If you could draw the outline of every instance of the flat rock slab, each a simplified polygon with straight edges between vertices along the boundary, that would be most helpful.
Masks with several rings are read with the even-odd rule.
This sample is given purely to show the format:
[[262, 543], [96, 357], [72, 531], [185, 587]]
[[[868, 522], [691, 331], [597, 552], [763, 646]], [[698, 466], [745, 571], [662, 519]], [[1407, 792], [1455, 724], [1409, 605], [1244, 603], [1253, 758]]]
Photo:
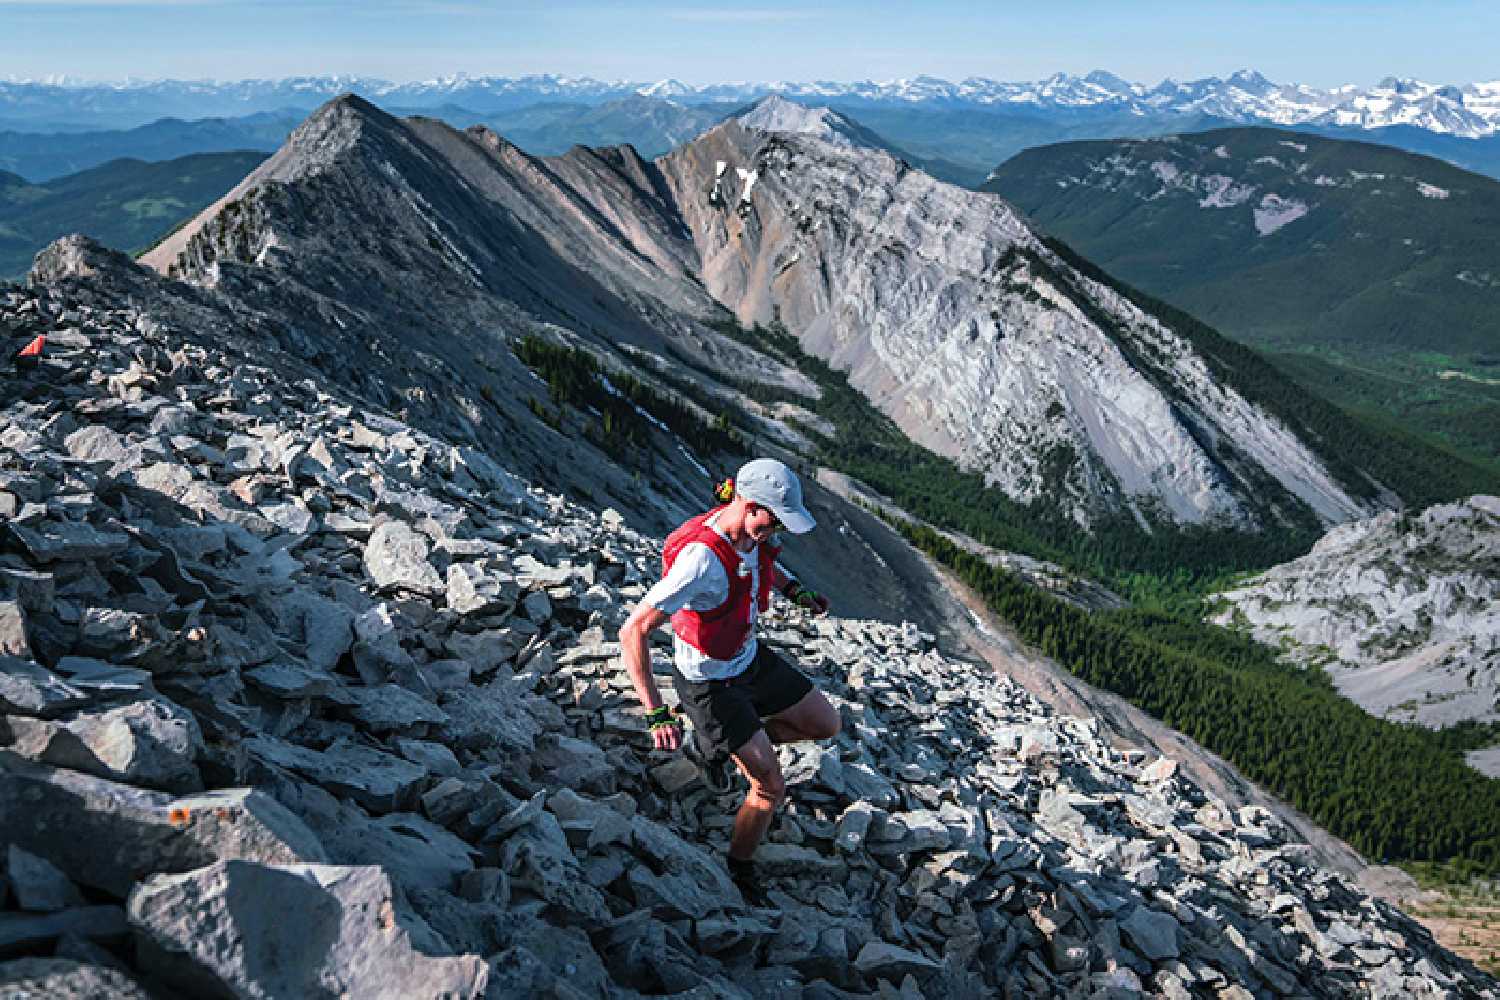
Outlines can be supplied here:
[[335, 794], [352, 799], [372, 812], [386, 813], [398, 810], [408, 801], [417, 786], [428, 774], [425, 768], [388, 753], [341, 740], [321, 752], [267, 737], [255, 737], [244, 741], [245, 750], [259, 760], [305, 776]]
[[1179, 942], [1180, 925], [1174, 917], [1139, 905], [1130, 915], [1120, 922], [1120, 932], [1133, 949], [1146, 958], [1155, 961], [1178, 957], [1180, 953]]
[[36, 530], [19, 525], [12, 525], [11, 530], [27, 549], [35, 560], [41, 563], [97, 560], [123, 553], [130, 545], [129, 536], [122, 533], [100, 531], [88, 524], [64, 522], [47, 524]]
[[421, 918], [409, 911], [404, 898], [379, 868], [318, 865], [270, 866], [231, 860], [188, 873], [150, 877], [131, 892], [128, 909], [142, 967], [193, 996], [280, 997], [358, 997], [364, 1000], [403, 1000], [414, 997], [476, 998], [484, 995], [489, 969], [479, 956], [439, 957], [449, 946]]
[[46, 914], [16, 913], [0, 913], [0, 955], [9, 955], [19, 951], [34, 951], [61, 937], [72, 936], [90, 939], [101, 938], [109, 939], [125, 937], [129, 931], [124, 912], [120, 907], [105, 905], [78, 907]]
[[364, 729], [377, 733], [385, 733], [404, 730], [418, 725], [446, 723], [450, 717], [442, 709], [416, 694], [396, 684], [385, 684], [371, 687], [355, 687], [348, 689], [346, 693], [353, 706], [350, 713]]
[[858, 971], [868, 976], [897, 981], [910, 974], [919, 976], [940, 969], [939, 963], [916, 952], [881, 941], [870, 941], [863, 946], [855, 960], [855, 966]]
[[125, 974], [113, 968], [89, 964], [69, 958], [26, 958], [0, 963], [0, 998], [7, 1000], [26, 1000], [30, 998], [53, 1000], [151, 1000], [148, 994]]
[[123, 898], [135, 882], [150, 873], [185, 871], [230, 858], [279, 863], [324, 862], [327, 858], [322, 845], [302, 821], [263, 791], [245, 788], [220, 790], [179, 798], [73, 772], [35, 765], [0, 755], [0, 842], [16, 845], [52, 863], [73, 881]]
[[52, 718], [85, 705], [92, 699], [87, 692], [71, 684], [51, 671], [33, 662], [12, 656], [0, 656], [0, 712], [43, 718]]

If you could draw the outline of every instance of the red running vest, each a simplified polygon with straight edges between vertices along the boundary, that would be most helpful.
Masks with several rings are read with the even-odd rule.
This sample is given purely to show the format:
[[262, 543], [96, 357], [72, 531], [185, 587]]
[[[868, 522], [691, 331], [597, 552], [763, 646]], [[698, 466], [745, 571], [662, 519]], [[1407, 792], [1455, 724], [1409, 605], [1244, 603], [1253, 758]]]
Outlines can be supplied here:
[[[676, 558], [684, 546], [693, 542], [704, 543], [716, 555], [729, 580], [729, 592], [725, 601], [716, 608], [701, 613], [684, 607], [672, 615], [671, 621], [676, 635], [706, 655], [718, 660], [729, 660], [742, 649], [751, 629], [751, 576], [747, 569], [742, 576], [743, 561], [730, 542], [706, 523], [726, 507], [722, 506], [692, 518], [673, 531], [666, 539], [663, 550], [663, 572], [668, 574]], [[768, 610], [776, 560], [781, 548], [763, 542], [759, 547], [758, 564], [759, 588], [754, 597], [762, 614]]]

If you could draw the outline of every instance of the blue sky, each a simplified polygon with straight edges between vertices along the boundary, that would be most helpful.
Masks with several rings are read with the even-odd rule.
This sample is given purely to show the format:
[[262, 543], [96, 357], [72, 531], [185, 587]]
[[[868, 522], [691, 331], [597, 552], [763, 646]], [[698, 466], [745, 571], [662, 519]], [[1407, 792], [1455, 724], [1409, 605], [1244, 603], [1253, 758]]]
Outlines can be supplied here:
[[103, 80], [125, 77], [233, 78], [342, 73], [410, 80], [460, 72], [508, 76], [544, 72], [648, 80], [674, 76], [693, 84], [732, 79], [885, 79], [926, 73], [953, 79], [974, 75], [1017, 80], [1103, 68], [1142, 82], [1225, 74], [1240, 68], [1257, 68], [1274, 80], [1326, 86], [1396, 75], [1445, 82], [1500, 79], [1500, 2], [1359, 3], [1059, 0], [1049, 4], [1002, 2], [848, 2], [795, 4], [750, 0], [740, 7], [726, 3], [618, 4], [556, 0], [546, 3], [392, 0], [347, 3], [322, 0], [0, 0], [0, 77], [39, 77], [58, 73]]

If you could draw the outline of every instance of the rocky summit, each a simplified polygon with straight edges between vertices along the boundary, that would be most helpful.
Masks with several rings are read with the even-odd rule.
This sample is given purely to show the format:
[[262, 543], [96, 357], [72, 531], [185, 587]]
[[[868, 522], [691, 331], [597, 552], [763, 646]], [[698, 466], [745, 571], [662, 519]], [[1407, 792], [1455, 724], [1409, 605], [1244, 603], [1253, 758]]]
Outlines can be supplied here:
[[42, 364], [3, 383], [0, 467], [0, 995], [66, 997], [1037, 997], [1500, 997], [1500, 987], [1397, 910], [1316, 865], [1264, 810], [1228, 808], [1179, 774], [1175, 762], [1114, 748], [1091, 719], [1060, 716], [988, 669], [948, 657], [917, 627], [775, 611], [764, 638], [800, 661], [841, 712], [844, 731], [834, 743], [783, 749], [791, 796], [760, 855], [774, 909], [748, 908], [721, 865], [735, 797], [715, 798], [684, 756], [654, 752], [618, 658], [615, 629], [659, 571], [659, 542], [610, 509], [590, 510], [529, 484], [475, 448], [421, 428], [326, 374], [269, 331], [215, 327], [212, 299], [76, 241], [49, 250], [28, 288], [0, 292], [5, 327], [52, 331]]

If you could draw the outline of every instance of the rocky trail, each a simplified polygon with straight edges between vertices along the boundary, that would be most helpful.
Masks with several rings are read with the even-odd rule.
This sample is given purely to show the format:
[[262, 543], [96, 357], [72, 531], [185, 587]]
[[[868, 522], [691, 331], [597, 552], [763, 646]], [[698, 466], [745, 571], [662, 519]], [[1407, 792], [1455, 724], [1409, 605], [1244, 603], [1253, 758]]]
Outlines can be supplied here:
[[49, 327], [49, 356], [34, 373], [7, 377], [0, 442], [0, 996], [226, 997], [1041, 996], [1500, 996], [1496, 983], [1439, 946], [1415, 921], [1324, 868], [1263, 808], [1230, 808], [1179, 773], [1173, 761], [1114, 749], [1094, 719], [1060, 715], [985, 665], [951, 659], [918, 627], [775, 613], [765, 638], [799, 660], [842, 713], [845, 731], [833, 744], [783, 749], [791, 799], [759, 854], [777, 910], [747, 908], [721, 866], [735, 797], [714, 798], [685, 757], [652, 752], [613, 641], [618, 624], [658, 571], [659, 540], [521, 481], [480, 452], [432, 437], [236, 341], [169, 327], [125, 299], [106, 307], [46, 286], [0, 292], [0, 314], [10, 331]]

